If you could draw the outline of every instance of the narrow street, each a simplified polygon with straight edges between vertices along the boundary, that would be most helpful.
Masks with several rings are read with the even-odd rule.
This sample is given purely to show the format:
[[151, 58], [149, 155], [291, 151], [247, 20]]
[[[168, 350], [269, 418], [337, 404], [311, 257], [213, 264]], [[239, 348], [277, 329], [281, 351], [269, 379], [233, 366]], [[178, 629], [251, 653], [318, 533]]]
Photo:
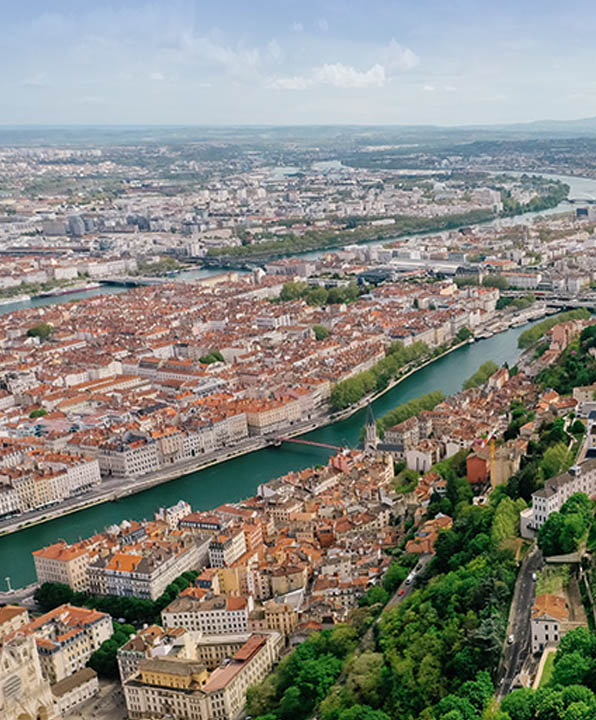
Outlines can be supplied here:
[[[532, 580], [532, 575], [540, 570], [543, 564], [542, 552], [537, 548], [533, 548], [523, 560], [517, 578], [510, 610], [505, 642], [500, 664], [497, 674], [496, 695], [499, 700], [510, 692], [515, 678], [520, 671], [527, 656], [531, 649], [531, 628], [530, 619], [532, 606], [535, 600], [536, 583]], [[508, 638], [513, 635], [513, 642], [508, 645]]]

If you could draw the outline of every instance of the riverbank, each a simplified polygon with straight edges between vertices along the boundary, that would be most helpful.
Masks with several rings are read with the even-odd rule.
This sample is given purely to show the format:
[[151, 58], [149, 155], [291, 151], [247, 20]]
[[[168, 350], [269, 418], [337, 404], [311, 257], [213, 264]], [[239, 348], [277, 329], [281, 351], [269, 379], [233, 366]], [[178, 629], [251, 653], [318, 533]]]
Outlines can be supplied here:
[[[26, 518], [21, 517], [0, 522], [0, 537], [21, 531], [30, 527], [55, 520], [106, 502], [117, 502], [126, 497], [144, 492], [159, 485], [183, 478], [206, 469], [255, 452], [271, 445], [271, 438], [259, 436], [247, 439], [238, 448], [222, 454], [220, 450], [211, 457], [196, 459], [164, 471], [158, 471], [150, 476], [114, 481], [103, 481], [99, 489], [86, 496], [55, 508], [36, 511]], [[385, 388], [363, 398], [357, 403], [338, 413], [324, 413], [318, 418], [287, 429], [280, 433], [285, 438], [294, 438], [317, 430], [340, 421], [347, 420], [369, 404], [374, 402], [419, 371], [468, 343], [465, 341], [454, 345], [434, 357], [430, 358], [391, 381]]]
[[[222, 453], [221, 449], [215, 453], [137, 478], [104, 480], [98, 489], [80, 498], [74, 498], [61, 505], [50, 509], [46, 508], [29, 514], [27, 518], [21, 517], [0, 521], [0, 537], [16, 533], [36, 525], [44, 524], [107, 502], [117, 502], [127, 497], [141, 493], [166, 483], [187, 477], [204, 470], [256, 452], [272, 445], [272, 438], [260, 436], [246, 439], [235, 448]], [[375, 402], [421, 371], [450, 354], [470, 344], [469, 339], [452, 345], [434, 357], [430, 357], [394, 378], [383, 389], [367, 395], [357, 402], [344, 410], [334, 413], [325, 412], [316, 417], [298, 425], [290, 426], [279, 434], [286, 438], [292, 438], [308, 434], [327, 427], [350, 419], [369, 405]], [[495, 335], [508, 331], [525, 311], [501, 319], [500, 330]]]
[[[14, 587], [23, 587], [36, 580], [31, 552], [61, 539], [70, 542], [93, 535], [108, 526], [123, 521], [150, 519], [157, 508], [169, 506], [184, 498], [196, 511], [208, 511], [224, 503], [241, 501], [255, 494], [259, 485], [291, 472], [326, 463], [337, 446], [355, 447], [358, 443], [361, 429], [366, 421], [366, 406], [359, 408], [350, 408], [350, 417], [343, 419], [325, 417], [325, 424], [309, 432], [307, 423], [285, 435], [301, 432], [301, 438], [315, 444], [285, 443], [280, 447], [264, 447], [207, 467], [198, 472], [175, 476], [171, 481], [159, 484], [132, 495], [121, 497], [117, 503], [101, 502], [65, 516], [29, 526], [0, 538], [0, 566], [4, 571], [0, 579], [0, 589], [6, 588], [4, 578], [9, 576]], [[400, 378], [400, 382], [385, 391], [371, 403], [377, 418], [398, 406], [429, 392], [440, 390], [447, 396], [459, 391], [464, 380], [476, 371], [481, 364], [490, 359], [500, 365], [506, 362], [512, 367], [521, 353], [516, 344], [522, 328], [514, 328], [482, 341], [464, 345]]]

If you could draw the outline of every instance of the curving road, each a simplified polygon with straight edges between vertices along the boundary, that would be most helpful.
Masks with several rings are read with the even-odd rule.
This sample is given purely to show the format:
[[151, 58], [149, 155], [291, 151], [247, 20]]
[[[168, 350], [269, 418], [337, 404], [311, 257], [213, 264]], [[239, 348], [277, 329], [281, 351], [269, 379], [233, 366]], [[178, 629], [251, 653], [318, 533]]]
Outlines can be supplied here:
[[[497, 698], [501, 699], [510, 692], [514, 681], [531, 649], [531, 609], [535, 600], [536, 584], [532, 579], [532, 574], [538, 572], [543, 564], [543, 558], [540, 550], [534, 547], [523, 560], [517, 577], [510, 611], [505, 643], [497, 675]], [[507, 639], [511, 634], [515, 638], [512, 644], [507, 644]]]

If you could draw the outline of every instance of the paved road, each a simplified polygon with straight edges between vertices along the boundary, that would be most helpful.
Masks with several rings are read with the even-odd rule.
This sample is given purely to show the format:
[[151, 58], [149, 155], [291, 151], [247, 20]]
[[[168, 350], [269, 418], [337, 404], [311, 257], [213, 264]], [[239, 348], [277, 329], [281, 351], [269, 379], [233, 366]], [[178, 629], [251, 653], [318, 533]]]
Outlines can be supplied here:
[[[497, 697], [500, 699], [510, 692], [514, 679], [520, 671], [527, 656], [531, 649], [531, 609], [535, 600], [536, 583], [532, 579], [532, 574], [538, 572], [544, 563], [541, 551], [535, 547], [524, 559], [518, 574], [511, 606], [505, 644], [497, 676]], [[510, 645], [506, 642], [510, 635], [514, 635], [514, 642]]]
[[[389, 600], [376, 620], [370, 627], [362, 637], [360, 644], [360, 650], [372, 649], [373, 645], [373, 639], [374, 627], [379, 624], [383, 614], [400, 603], [412, 593], [415, 588], [415, 582], [408, 584], [404, 581], [397, 589], [394, 594]], [[425, 554], [420, 556], [415, 567], [415, 574], [417, 575], [422, 572], [434, 556], [433, 554]]]
[[[103, 477], [100, 485], [85, 494], [70, 498], [59, 504], [23, 514], [15, 518], [0, 520], [0, 534], [13, 532], [36, 523], [45, 522], [82, 509], [91, 505], [143, 491], [160, 484], [225, 461], [239, 455], [257, 451], [269, 446], [271, 438], [260, 436], [251, 436], [232, 446], [220, 448], [213, 452], [149, 473], [139, 477], [123, 478], [115, 478]], [[280, 432], [281, 435], [288, 437], [308, 432], [331, 421], [327, 413], [318, 413], [308, 420], [291, 426]]]

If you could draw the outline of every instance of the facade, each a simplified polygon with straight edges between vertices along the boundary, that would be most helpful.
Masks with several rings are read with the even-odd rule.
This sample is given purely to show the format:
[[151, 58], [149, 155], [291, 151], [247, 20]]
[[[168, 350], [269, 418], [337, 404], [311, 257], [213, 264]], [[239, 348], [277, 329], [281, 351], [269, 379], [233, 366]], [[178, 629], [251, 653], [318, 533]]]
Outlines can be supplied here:
[[88, 566], [91, 558], [88, 549], [83, 547], [71, 546], [62, 541], [55, 544], [33, 552], [33, 556], [38, 583], [50, 582], [66, 584], [76, 591], [85, 591], [89, 589], [88, 572]]
[[283, 644], [281, 636], [277, 633], [251, 634], [238, 650], [211, 673], [204, 664], [195, 660], [171, 659], [149, 659], [141, 661], [138, 673], [124, 682], [123, 686], [129, 718], [133, 720], [168, 716], [174, 720], [232, 720], [239, 716], [245, 704], [245, 697], [247, 688], [258, 683], [266, 677], [279, 657]]
[[50, 683], [54, 684], [72, 675], [83, 668], [93, 652], [97, 650], [105, 640], [109, 639], [113, 632], [111, 617], [107, 614], [85, 608], [80, 608], [65, 604], [43, 615], [18, 629], [17, 634], [34, 637], [42, 674]]
[[15, 632], [29, 622], [29, 615], [27, 611], [24, 607], [13, 605], [6, 605], [0, 608], [0, 640], [10, 634]]
[[596, 493], [596, 459], [588, 459], [578, 465], [574, 466], [567, 472], [552, 478], [546, 481], [544, 487], [532, 494], [532, 507], [521, 512], [521, 524], [522, 536], [529, 537], [534, 532], [539, 530], [552, 512], [559, 511], [565, 502], [574, 494], [579, 492], [584, 493], [591, 497]]
[[244, 532], [241, 529], [231, 534], [218, 535], [209, 543], [209, 563], [211, 567], [225, 567], [230, 565], [242, 555], [246, 552], [246, 540]]
[[568, 620], [569, 614], [565, 598], [551, 594], [544, 594], [537, 597], [531, 613], [532, 653], [541, 653], [549, 645], [557, 645], [563, 633], [562, 625]]
[[116, 552], [107, 556], [98, 556], [88, 565], [89, 587], [91, 592], [102, 595], [131, 596], [155, 600], [162, 594], [168, 585], [184, 572], [198, 568], [204, 559], [206, 552], [206, 544], [199, 545], [189, 536], [183, 538], [177, 543], [165, 548], [156, 547], [143, 553], [133, 552]]
[[199, 631], [207, 635], [215, 635], [236, 634], [248, 631], [248, 615], [254, 608], [254, 601], [250, 595], [248, 598], [209, 594], [199, 599], [190, 594], [180, 596], [162, 611], [162, 621], [164, 626], [169, 628], [182, 627], [190, 631]]
[[99, 687], [97, 673], [89, 667], [85, 667], [60, 681], [51, 687], [51, 691], [54, 698], [55, 709], [59, 717], [63, 717], [67, 714], [75, 710], [78, 706], [94, 697], [99, 691]]
[[0, 645], [0, 677], [2, 681], [0, 689], [0, 717], [5, 720], [58, 720], [59, 716], [54, 709], [54, 701], [48, 680], [43, 677], [34, 637], [18, 633]]

